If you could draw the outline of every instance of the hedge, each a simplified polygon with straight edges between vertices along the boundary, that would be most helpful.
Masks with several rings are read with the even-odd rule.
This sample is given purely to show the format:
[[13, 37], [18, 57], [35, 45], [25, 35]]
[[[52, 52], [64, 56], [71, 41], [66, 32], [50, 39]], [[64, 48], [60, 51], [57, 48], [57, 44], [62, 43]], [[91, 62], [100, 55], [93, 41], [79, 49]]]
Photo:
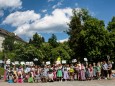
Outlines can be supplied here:
[[0, 66], [0, 75], [4, 75], [4, 71], [5, 71], [3, 67], [2, 69]]

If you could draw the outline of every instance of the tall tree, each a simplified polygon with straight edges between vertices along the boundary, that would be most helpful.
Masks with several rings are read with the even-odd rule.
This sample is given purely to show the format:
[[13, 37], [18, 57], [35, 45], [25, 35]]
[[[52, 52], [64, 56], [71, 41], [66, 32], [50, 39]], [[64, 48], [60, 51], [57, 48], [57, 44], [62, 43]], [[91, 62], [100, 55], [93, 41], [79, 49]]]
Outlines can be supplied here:
[[95, 18], [91, 18], [87, 20], [84, 24], [84, 30], [81, 31], [81, 36], [83, 37], [84, 35], [84, 43], [86, 47], [85, 48], [86, 55], [90, 60], [92, 59], [96, 60], [103, 59], [99, 57], [103, 57], [105, 60], [107, 58], [104, 58], [104, 57], [108, 56], [106, 55], [110, 53], [109, 52], [110, 49], [109, 48], [111, 44], [111, 42], [109, 38], [109, 34], [107, 30], [105, 28], [104, 22], [101, 20], [99, 20]]
[[108, 22], [107, 31], [108, 29], [110, 36], [109, 34], [110, 41], [111, 39], [111, 43], [110, 50], [111, 50], [110, 54], [111, 58], [115, 59], [114, 58], [115, 54], [115, 15], [109, 23]]
[[30, 40], [29, 43], [34, 45], [36, 48], [40, 48], [43, 42], [44, 42], [44, 38], [41, 36], [37, 34], [39, 33], [35, 33], [33, 36], [33, 39]]
[[107, 29], [110, 31], [114, 31], [115, 33], [115, 15], [109, 23]]
[[[74, 53], [73, 58], [79, 57], [77, 58], [78, 60], [80, 56], [81, 57], [83, 57], [84, 53], [84, 45], [82, 41], [82, 39], [80, 39], [80, 33], [82, 29], [83, 31], [84, 27], [84, 22], [91, 17], [89, 16], [91, 15], [89, 15], [87, 10], [83, 9], [81, 9], [78, 13], [74, 8], [73, 13], [73, 15], [69, 24], [68, 24], [70, 29], [67, 31], [67, 33], [70, 37], [69, 38], [69, 43], [70, 47], [73, 51]], [[78, 42], [81, 41], [80, 43]], [[83, 46], [80, 46], [81, 45]]]
[[48, 43], [54, 48], [58, 46], [57, 38], [56, 35], [52, 34], [51, 38], [49, 38]]
[[82, 9], [79, 13], [74, 10], [73, 11], [73, 15], [71, 20], [69, 24], [70, 29], [69, 30], [67, 33], [68, 33], [70, 37], [69, 40], [69, 44], [71, 49], [73, 50], [74, 54], [74, 58], [76, 58], [81, 61], [83, 60], [83, 58], [87, 57], [90, 61], [93, 60], [98, 60], [102, 58], [102, 57], [106, 57], [108, 53], [109, 54], [110, 54], [111, 48], [112, 44], [113, 45], [110, 38], [109, 39], [110, 34], [108, 32], [105, 28], [104, 22], [101, 20], [96, 19], [98, 18], [93, 18], [93, 17], [89, 15], [87, 10]]

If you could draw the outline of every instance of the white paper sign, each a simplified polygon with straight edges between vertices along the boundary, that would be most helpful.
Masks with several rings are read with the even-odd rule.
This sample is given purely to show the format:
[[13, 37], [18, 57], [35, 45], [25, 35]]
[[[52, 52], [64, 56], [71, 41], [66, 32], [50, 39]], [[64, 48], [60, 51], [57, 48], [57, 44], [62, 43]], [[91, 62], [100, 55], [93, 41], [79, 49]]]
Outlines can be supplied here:
[[56, 61], [56, 64], [61, 64], [61, 62], [60, 61]]
[[46, 65], [50, 65], [50, 61], [48, 61], [47, 60]]
[[15, 61], [14, 63], [18, 65], [19, 63], [19, 61]]
[[73, 59], [72, 62], [73, 63], [77, 62], [77, 60], [75, 59]]
[[32, 66], [35, 64], [33, 62], [29, 62], [29, 65]]
[[88, 61], [87, 58], [84, 58], [84, 61]]
[[66, 60], [62, 60], [62, 64], [66, 64]]
[[3, 63], [2, 59], [1, 61], [0, 59], [0, 63]]
[[25, 65], [25, 62], [23, 61], [19, 63], [22, 65]]
[[10, 64], [10, 60], [8, 60], [7, 59], [6, 64]]
[[26, 65], [30, 65], [29, 62], [26, 62]]

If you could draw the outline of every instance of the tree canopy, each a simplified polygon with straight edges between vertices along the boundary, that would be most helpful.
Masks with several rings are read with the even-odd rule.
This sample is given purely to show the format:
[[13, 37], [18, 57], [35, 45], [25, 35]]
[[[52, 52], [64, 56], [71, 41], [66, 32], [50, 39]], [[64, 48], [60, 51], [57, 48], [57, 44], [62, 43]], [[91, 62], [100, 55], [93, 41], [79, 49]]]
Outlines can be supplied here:
[[[58, 59], [56, 58], [61, 57], [61, 60], [68, 60], [77, 59], [78, 61], [82, 61], [85, 59], [83, 58], [88, 58], [88, 61], [99, 61], [105, 59], [106, 61], [108, 54], [111, 58], [110, 59], [114, 61], [115, 53], [115, 17], [113, 17], [106, 27], [104, 21], [94, 17], [89, 14], [88, 10], [84, 9], [79, 10], [79, 12], [74, 9], [73, 9], [72, 13], [74, 14], [72, 15], [69, 23], [68, 24], [69, 28], [67, 31], [68, 36], [69, 34], [69, 39], [67, 42], [59, 43], [55, 34], [51, 34], [53, 35], [48, 39], [48, 42], [45, 42], [45, 41], [44, 37], [43, 37], [37, 33], [35, 33], [31, 39], [30, 38], [29, 43], [15, 43], [15, 41], [13, 37], [6, 37], [3, 43], [4, 51], [8, 51], [6, 52], [5, 52], [10, 59], [14, 60], [23, 61], [21, 60], [28, 61], [33, 61], [34, 58], [36, 58], [40, 61], [38, 62], [41, 63], [44, 61], [51, 61], [51, 63], [53, 63]], [[2, 52], [0, 55], [3, 56]]]

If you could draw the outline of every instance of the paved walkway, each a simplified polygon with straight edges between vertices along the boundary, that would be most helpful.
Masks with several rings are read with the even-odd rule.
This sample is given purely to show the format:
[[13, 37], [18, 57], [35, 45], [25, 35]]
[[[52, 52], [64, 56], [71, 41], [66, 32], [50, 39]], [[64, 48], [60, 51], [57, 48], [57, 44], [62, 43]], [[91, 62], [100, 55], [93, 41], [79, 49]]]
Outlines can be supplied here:
[[1, 81], [0, 82], [0, 86], [115, 86], [115, 79], [113, 80], [99, 80], [85, 81], [72, 81], [58, 82], [52, 82], [50, 83], [51, 82], [45, 83], [9, 83]]

